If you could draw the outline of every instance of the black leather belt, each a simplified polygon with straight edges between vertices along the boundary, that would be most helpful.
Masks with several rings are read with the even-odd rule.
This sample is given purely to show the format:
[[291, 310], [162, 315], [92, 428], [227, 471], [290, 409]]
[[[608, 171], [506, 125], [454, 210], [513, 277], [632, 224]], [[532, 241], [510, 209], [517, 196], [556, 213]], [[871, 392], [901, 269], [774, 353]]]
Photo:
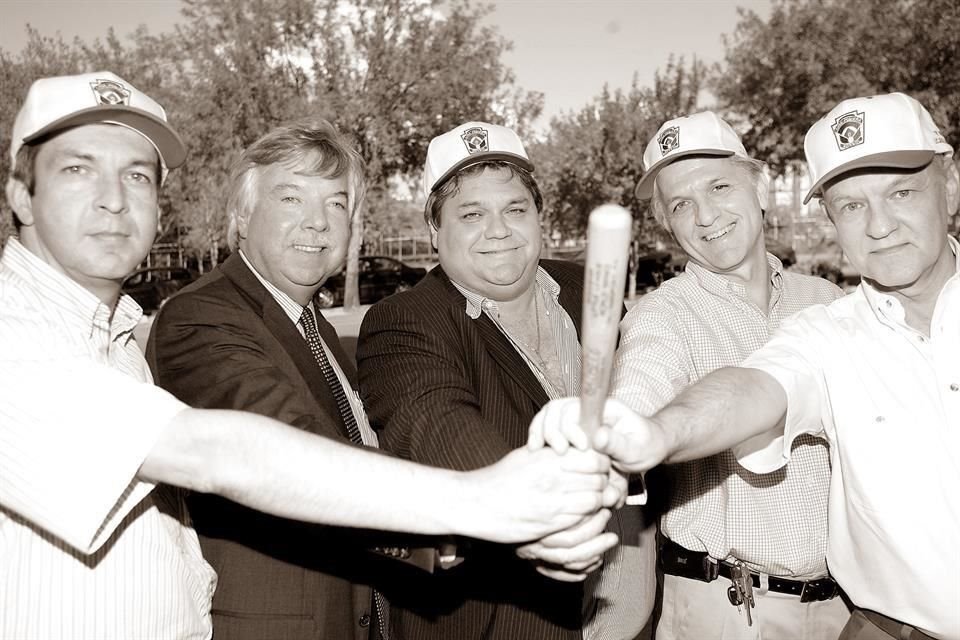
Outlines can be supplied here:
[[[708, 582], [712, 582], [719, 577], [731, 578], [730, 570], [733, 565], [725, 561], [718, 562], [709, 557], [708, 553], [691, 551], [663, 537], [658, 555], [661, 568], [665, 574]], [[768, 591], [799, 596], [801, 602], [826, 601], [840, 594], [839, 586], [832, 578], [826, 577], [809, 581], [792, 580], [768, 575]], [[759, 589], [761, 585], [760, 576], [751, 572], [753, 587]]]

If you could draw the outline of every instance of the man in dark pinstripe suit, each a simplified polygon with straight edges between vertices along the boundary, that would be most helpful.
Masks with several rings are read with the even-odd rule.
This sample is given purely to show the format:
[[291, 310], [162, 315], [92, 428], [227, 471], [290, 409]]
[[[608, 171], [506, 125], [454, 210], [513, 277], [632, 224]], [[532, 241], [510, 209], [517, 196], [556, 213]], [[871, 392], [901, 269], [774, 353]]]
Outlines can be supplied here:
[[[483, 466], [526, 444], [529, 421], [550, 398], [579, 392], [579, 343], [582, 267], [553, 260], [540, 260], [542, 195], [532, 175], [533, 167], [516, 133], [504, 127], [472, 121], [432, 140], [425, 167], [426, 217], [441, 264], [413, 289], [380, 302], [367, 313], [361, 331], [358, 354], [361, 393], [373, 426], [380, 430], [382, 446], [406, 458], [431, 465], [464, 470]], [[553, 539], [519, 548], [473, 542], [462, 565], [435, 577], [414, 576], [400, 593], [388, 593], [394, 606], [393, 625], [403, 640], [538, 639], [582, 639], [585, 621], [592, 616], [593, 598], [585, 598], [581, 581], [616, 539], [612, 533], [602, 533], [610, 512], [604, 508], [563, 540]], [[641, 613], [637, 628], [623, 637], [633, 637], [647, 617]], [[564, 551], [553, 544], [582, 543]]]

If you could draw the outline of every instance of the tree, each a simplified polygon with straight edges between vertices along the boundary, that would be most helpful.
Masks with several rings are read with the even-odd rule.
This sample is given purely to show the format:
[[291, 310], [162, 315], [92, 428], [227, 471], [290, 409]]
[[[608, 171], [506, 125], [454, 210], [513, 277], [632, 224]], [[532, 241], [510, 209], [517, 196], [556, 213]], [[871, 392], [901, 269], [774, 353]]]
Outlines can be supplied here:
[[671, 57], [665, 69], [656, 73], [653, 88], [641, 88], [635, 77], [629, 92], [616, 91], [612, 93], [605, 87], [601, 94], [577, 113], [553, 118], [548, 138], [544, 143], [531, 146], [539, 183], [545, 198], [544, 219], [548, 234], [558, 233], [567, 237], [582, 237], [586, 228], [587, 216], [593, 208], [606, 202], [618, 203], [632, 211], [635, 223], [635, 233], [648, 241], [662, 236], [659, 226], [650, 219], [644, 204], [636, 199], [634, 191], [642, 171], [641, 160], [644, 149], [663, 121], [694, 110], [708, 69], [695, 58], [688, 68], [683, 59], [675, 60]]
[[[223, 192], [230, 165], [240, 151], [273, 126], [309, 113], [325, 117], [355, 139], [366, 164], [371, 206], [393, 207], [387, 185], [388, 178], [419, 174], [429, 139], [467, 119], [483, 119], [524, 128], [541, 112], [542, 96], [515, 88], [511, 71], [500, 60], [510, 44], [482, 22], [490, 8], [461, 0], [449, 5], [437, 0], [183, 0], [184, 21], [171, 33], [152, 36], [142, 27], [126, 43], [111, 32], [89, 46], [77, 40], [73, 46], [33, 35], [28, 49], [16, 60], [0, 51], [0, 91], [6, 99], [0, 107], [0, 126], [7, 131], [29, 83], [37, 77], [109, 67], [159, 100], [190, 150], [186, 166], [172, 173], [162, 193], [163, 233], [180, 238], [201, 262], [205, 255], [214, 265], [226, 241]], [[363, 234], [364, 210], [354, 220], [348, 263], [346, 305], [358, 305], [356, 265]]]
[[920, 100], [930, 111], [951, 145], [960, 142], [960, 70], [954, 62], [960, 58], [960, 5], [953, 0], [778, 0], [766, 22], [753, 12], [740, 10], [740, 21], [732, 37], [726, 40], [726, 66], [712, 87], [722, 105], [749, 127], [742, 136], [747, 149], [769, 163], [776, 174], [803, 161], [802, 140], [808, 127], [843, 98], [902, 90]]
[[[542, 106], [542, 96], [514, 89], [512, 74], [500, 61], [510, 44], [481, 22], [490, 9], [463, 1], [450, 4], [443, 16], [439, 0], [326, 0], [317, 10], [317, 39], [310, 47], [318, 101], [328, 106], [338, 127], [356, 137], [366, 164], [371, 204], [391, 202], [383, 193], [390, 175], [420, 173], [429, 139], [467, 120], [485, 120], [523, 126], [538, 115]], [[365, 213], [362, 209], [354, 219], [352, 239], [347, 265], [345, 307], [357, 305], [357, 265]], [[373, 215], [388, 215], [385, 211], [370, 210]]]

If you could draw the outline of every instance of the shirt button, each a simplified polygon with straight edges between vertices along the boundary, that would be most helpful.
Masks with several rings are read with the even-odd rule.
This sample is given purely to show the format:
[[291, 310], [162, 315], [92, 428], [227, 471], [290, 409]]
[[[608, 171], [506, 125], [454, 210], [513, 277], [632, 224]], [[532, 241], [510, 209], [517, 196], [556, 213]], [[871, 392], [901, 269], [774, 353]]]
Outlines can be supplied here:
[[370, 615], [364, 613], [359, 619], [359, 625], [365, 628], [369, 626], [371, 619]]
[[956, 383], [952, 383], [949, 388], [950, 388], [951, 391], [956, 391], [960, 390], [960, 385], [959, 385]]
[[880, 423], [884, 422], [885, 420], [886, 419], [882, 416], [878, 416], [875, 418], [875, 422]]
[[886, 300], [885, 303], [885, 305], [889, 308], [893, 306], [892, 301], [890, 300]]

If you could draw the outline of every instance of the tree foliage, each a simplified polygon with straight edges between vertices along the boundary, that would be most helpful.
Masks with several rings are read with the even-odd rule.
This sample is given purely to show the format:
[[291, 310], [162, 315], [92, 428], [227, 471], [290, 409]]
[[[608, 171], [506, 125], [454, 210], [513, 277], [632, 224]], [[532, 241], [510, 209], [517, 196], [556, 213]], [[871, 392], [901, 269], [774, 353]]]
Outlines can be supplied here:
[[960, 57], [960, 5], [954, 0], [777, 0], [767, 21], [750, 11], [740, 11], [740, 21], [733, 35], [726, 39], [726, 66], [712, 87], [721, 104], [750, 127], [743, 135], [745, 146], [779, 172], [786, 166], [803, 161], [802, 140], [808, 127], [843, 98], [898, 91], [913, 95], [927, 107], [953, 146], [960, 142], [960, 68], [955, 64]]
[[699, 94], [707, 73], [705, 65], [695, 59], [688, 67], [682, 58], [678, 60], [671, 58], [664, 70], [657, 70], [653, 88], [640, 87], [635, 78], [629, 91], [610, 91], [605, 87], [599, 97], [578, 112], [554, 118], [546, 142], [532, 146], [538, 179], [545, 198], [545, 222], [551, 234], [577, 238], [584, 235], [588, 213], [595, 207], [606, 202], [616, 202], [633, 212], [636, 233], [649, 240], [659, 236], [658, 226], [646, 215], [646, 208], [633, 194], [641, 173], [641, 159], [645, 146], [663, 121], [695, 110]]
[[[354, 138], [366, 163], [371, 206], [393, 207], [386, 183], [394, 175], [411, 176], [420, 172], [429, 139], [467, 119], [484, 119], [524, 128], [542, 109], [542, 96], [515, 88], [512, 73], [500, 60], [510, 44], [482, 22], [489, 8], [463, 0], [448, 5], [437, 0], [183, 0], [183, 22], [170, 33], [152, 35], [143, 27], [122, 42], [112, 31], [89, 44], [76, 40], [71, 44], [30, 31], [27, 48], [15, 55], [0, 51], [0, 131], [8, 131], [29, 84], [37, 77], [109, 69], [132, 82], [163, 104], [170, 119], [190, 149], [186, 167], [171, 173], [161, 201], [164, 233], [179, 240], [193, 257], [215, 263], [226, 241], [223, 188], [229, 167], [239, 151], [276, 124], [307, 115], [324, 116]], [[365, 211], [355, 217], [348, 262], [346, 305], [357, 304], [356, 269]], [[372, 209], [366, 215], [391, 217], [388, 212]]]

